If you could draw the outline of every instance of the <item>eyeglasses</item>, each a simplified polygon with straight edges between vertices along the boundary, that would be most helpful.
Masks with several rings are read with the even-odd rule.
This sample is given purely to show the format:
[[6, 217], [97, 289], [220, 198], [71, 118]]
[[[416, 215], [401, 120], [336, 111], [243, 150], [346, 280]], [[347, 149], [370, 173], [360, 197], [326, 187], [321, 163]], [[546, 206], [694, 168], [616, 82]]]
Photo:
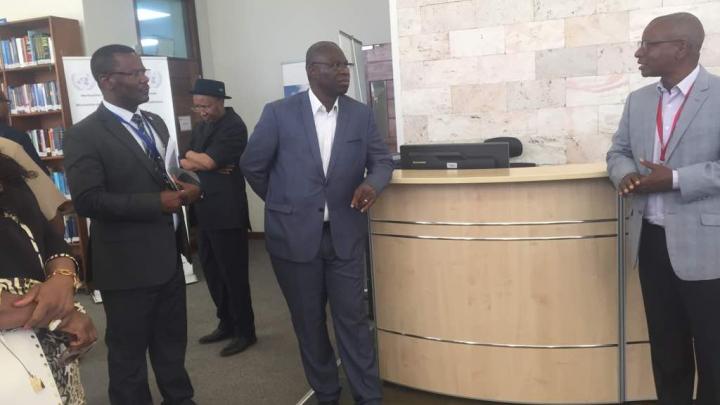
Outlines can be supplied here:
[[198, 112], [207, 111], [211, 109], [213, 107], [209, 105], [193, 105], [190, 109], [194, 112]]
[[677, 42], [682, 41], [686, 41], [683, 39], [669, 39], [671, 40], [666, 40], [652, 41], [642, 40], [637, 43], [638, 48], [647, 49], [648, 47], [664, 43]]
[[319, 62], [311, 62], [311, 65], [315, 64], [327, 66], [333, 69], [334, 70], [338, 70], [342, 68], [349, 68], [355, 65], [354, 63], [348, 62], [337, 62], [333, 63]]
[[134, 78], [138, 78], [142, 76], [147, 76], [147, 75], [150, 70], [148, 69], [139, 69], [129, 72], [117, 71], [113, 71], [105, 73], [106, 75], [110, 75], [115, 74], [126, 76], [130, 76]]

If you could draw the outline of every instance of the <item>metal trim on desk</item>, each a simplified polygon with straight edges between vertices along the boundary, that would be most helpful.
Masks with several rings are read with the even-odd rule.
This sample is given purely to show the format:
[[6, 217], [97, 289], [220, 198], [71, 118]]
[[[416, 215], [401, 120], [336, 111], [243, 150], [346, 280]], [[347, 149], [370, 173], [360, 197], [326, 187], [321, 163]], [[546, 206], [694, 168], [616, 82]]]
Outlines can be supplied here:
[[617, 234], [582, 235], [547, 236], [533, 237], [464, 237], [442, 236], [412, 235], [407, 235], [373, 232], [370, 234], [377, 236], [381, 236], [411, 239], [434, 240], [465, 241], [542, 241], [565, 240], [595, 239], [602, 238], [609, 238], [616, 237]]
[[378, 219], [371, 219], [371, 222], [381, 223], [398, 224], [421, 225], [461, 226], [526, 226], [549, 225], [561, 225], [576, 224], [591, 223], [616, 222], [617, 218], [608, 218], [606, 219], [572, 220], [549, 221], [505, 222], [465, 222], [443, 221], [407, 221]]
[[396, 335], [424, 340], [435, 341], [445, 343], [478, 346], [504, 348], [535, 349], [577, 349], [600, 348], [617, 347], [616, 343], [604, 344], [567, 345], [539, 345], [517, 344], [507, 344], [495, 343], [479, 342], [462, 340], [446, 339], [435, 337], [429, 337], [408, 333], [390, 330], [378, 327], [377, 330]]

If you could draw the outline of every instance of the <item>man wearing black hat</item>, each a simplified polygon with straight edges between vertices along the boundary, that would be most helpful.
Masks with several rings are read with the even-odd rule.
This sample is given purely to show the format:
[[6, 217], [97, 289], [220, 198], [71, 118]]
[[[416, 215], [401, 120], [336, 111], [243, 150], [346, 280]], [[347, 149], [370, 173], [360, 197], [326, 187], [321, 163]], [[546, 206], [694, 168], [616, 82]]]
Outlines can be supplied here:
[[230, 107], [224, 107], [224, 100], [232, 98], [226, 95], [224, 83], [216, 80], [198, 79], [193, 87], [193, 109], [202, 120], [193, 130], [189, 149], [180, 161], [182, 168], [197, 172], [203, 185], [204, 196], [192, 206], [198, 223], [198, 238], [200, 258], [211, 296], [216, 306], [219, 323], [218, 328], [198, 341], [203, 344], [212, 343], [232, 338], [231, 343], [220, 352], [221, 356], [229, 356], [241, 352], [256, 342], [255, 330], [248, 275], [248, 239], [249, 219], [244, 177], [237, 165], [247, 143], [247, 129], [240, 116]]

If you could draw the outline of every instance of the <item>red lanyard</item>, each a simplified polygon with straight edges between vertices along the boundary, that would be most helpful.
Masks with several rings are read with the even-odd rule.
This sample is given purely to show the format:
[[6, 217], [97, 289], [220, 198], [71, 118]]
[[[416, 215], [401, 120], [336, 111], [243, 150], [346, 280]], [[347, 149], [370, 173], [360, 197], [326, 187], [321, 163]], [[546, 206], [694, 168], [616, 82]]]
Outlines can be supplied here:
[[694, 82], [686, 94], [682, 103], [675, 115], [667, 141], [665, 143], [663, 131], [664, 125], [662, 107], [663, 94], [661, 92], [661, 96], [658, 102], [656, 118], [656, 125], [658, 137], [661, 146], [660, 153], [660, 160], [664, 162], [665, 160], [666, 152], [668, 148], [670, 140], [673, 134], [677, 123], [692, 90], [694, 86]]

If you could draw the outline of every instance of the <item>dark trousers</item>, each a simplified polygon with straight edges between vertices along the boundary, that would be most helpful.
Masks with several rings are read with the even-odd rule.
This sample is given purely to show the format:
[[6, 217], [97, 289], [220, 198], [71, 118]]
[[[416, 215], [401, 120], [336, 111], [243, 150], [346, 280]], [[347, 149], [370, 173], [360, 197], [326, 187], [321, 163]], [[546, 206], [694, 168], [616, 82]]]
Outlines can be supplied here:
[[192, 400], [194, 392], [184, 363], [187, 340], [186, 294], [183, 271], [178, 267], [177, 273], [166, 283], [155, 287], [126, 290], [101, 290], [107, 322], [105, 338], [108, 350], [109, 386], [110, 404], [115, 405], [144, 405], [153, 403], [149, 388], [146, 355], [148, 351], [159, 389], [164, 399], [162, 403], [167, 405], [194, 404]]
[[698, 376], [697, 405], [720, 405], [720, 315], [720, 279], [701, 281], [685, 281], [678, 278], [673, 270], [668, 254], [664, 228], [643, 221], [639, 253], [639, 272], [648, 326], [651, 348], [651, 354], [655, 383], [659, 404], [674, 405], [692, 404], [696, 363]]
[[210, 294], [216, 306], [221, 329], [231, 330], [239, 337], [255, 336], [254, 316], [251, 299], [248, 270], [248, 229], [241, 228], [218, 230], [204, 230], [201, 226], [198, 230], [199, 253], [201, 262]]
[[335, 355], [330, 342], [326, 321], [326, 307], [329, 300], [338, 349], [356, 404], [380, 404], [382, 396], [373, 339], [368, 322], [368, 309], [364, 299], [364, 282], [365, 268], [362, 254], [350, 260], [342, 260], [336, 256], [331, 239], [330, 230], [327, 225], [323, 232], [321, 249], [312, 261], [304, 263], [292, 262], [271, 256], [272, 263], [280, 286], [289, 307], [295, 332], [299, 343], [303, 365], [310, 385], [315, 391], [317, 399], [323, 401], [337, 399], [341, 393]]

